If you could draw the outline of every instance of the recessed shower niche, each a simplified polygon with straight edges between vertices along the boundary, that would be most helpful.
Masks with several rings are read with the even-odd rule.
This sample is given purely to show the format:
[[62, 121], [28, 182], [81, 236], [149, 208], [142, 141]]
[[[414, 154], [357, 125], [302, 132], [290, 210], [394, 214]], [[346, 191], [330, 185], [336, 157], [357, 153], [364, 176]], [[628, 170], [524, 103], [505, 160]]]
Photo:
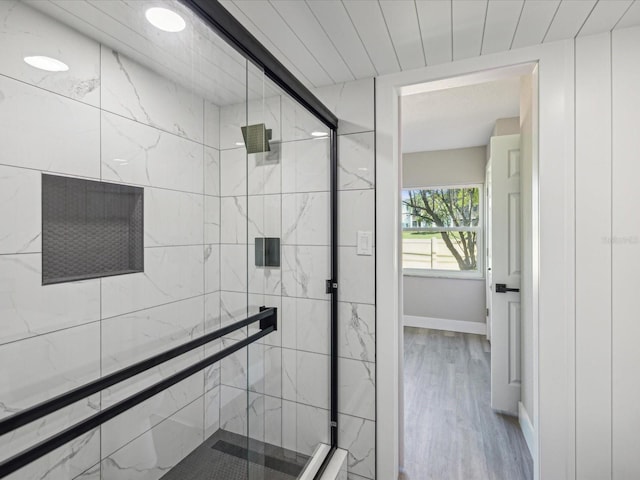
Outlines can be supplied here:
[[144, 270], [143, 215], [144, 188], [44, 174], [42, 178], [42, 281], [43, 285], [140, 272]]

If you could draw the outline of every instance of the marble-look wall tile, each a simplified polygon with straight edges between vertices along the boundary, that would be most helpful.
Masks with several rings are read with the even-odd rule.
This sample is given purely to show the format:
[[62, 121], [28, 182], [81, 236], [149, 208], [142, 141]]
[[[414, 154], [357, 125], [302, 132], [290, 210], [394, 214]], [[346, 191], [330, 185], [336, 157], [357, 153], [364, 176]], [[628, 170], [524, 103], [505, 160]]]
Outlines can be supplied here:
[[282, 400], [281, 398], [249, 392], [249, 401], [248, 428], [250, 438], [276, 446], [282, 446]]
[[271, 152], [265, 153], [250, 154], [247, 156], [248, 176], [247, 182], [248, 186], [248, 195], [276, 194], [281, 192], [281, 151], [282, 147], [280, 143], [271, 143]]
[[216, 244], [209, 244], [204, 246], [204, 289], [205, 293], [211, 293], [220, 290], [220, 245]]
[[366, 418], [371, 420], [375, 420], [375, 364], [358, 360], [339, 358], [338, 367], [340, 373], [339, 378], [339, 390], [338, 394], [339, 402], [338, 409], [340, 413]]
[[[248, 354], [246, 348], [243, 348], [226, 357], [220, 361], [220, 379], [221, 385], [243, 389], [247, 389], [248, 375]], [[231, 346], [238, 341], [230, 338], [223, 338], [221, 346], [223, 349]]]
[[[24, 467], [5, 478], [9, 480], [48, 480], [71, 479], [79, 478], [83, 480], [100, 480], [99, 476], [91, 476], [87, 468], [99, 460], [100, 456], [100, 439], [98, 429], [94, 429]], [[52, 435], [58, 431], [52, 431]]]
[[[101, 480], [101, 467], [100, 463], [99, 463], [92, 466], [81, 474], [74, 478], [74, 480]], [[70, 478], [72, 477], [67, 477]]]
[[357, 134], [343, 135], [338, 136], [338, 187], [340, 190], [363, 189], [375, 188], [375, 133], [372, 131]]
[[203, 293], [203, 246], [181, 246], [179, 247], [161, 247], [145, 249], [145, 269], [144, 273], [138, 273], [105, 278], [101, 279], [102, 287], [102, 317], [106, 318], [204, 294]]
[[99, 178], [100, 172], [100, 111], [90, 106], [0, 75], [0, 130], [3, 134], [0, 152], [0, 164], [17, 166], [86, 177]]
[[42, 286], [41, 254], [37, 254], [0, 255], [0, 344], [99, 320], [100, 316], [100, 284], [98, 280], [90, 280]]
[[338, 420], [339, 435], [338, 446], [348, 451], [348, 460], [349, 472], [357, 474], [369, 479], [375, 479], [375, 440], [376, 436], [375, 427], [375, 422], [365, 419], [340, 414]]
[[329, 300], [302, 299], [283, 297], [282, 302], [282, 328], [283, 347], [328, 355], [330, 351], [330, 327], [331, 317]]
[[339, 247], [339, 257], [340, 261], [339, 278], [339, 283], [340, 301], [359, 303], [375, 304], [375, 249], [373, 249], [373, 255], [369, 256], [357, 255], [355, 247]]
[[280, 238], [282, 235], [282, 201], [280, 195], [258, 195], [248, 197], [248, 208], [247, 212], [248, 218], [248, 240], [250, 244], [255, 244], [256, 237], [275, 237]]
[[240, 292], [220, 291], [220, 308], [221, 326], [225, 326], [244, 319], [248, 316], [248, 301], [246, 292]]
[[339, 331], [338, 335], [340, 342], [338, 349], [338, 356], [345, 358], [349, 358], [371, 362], [375, 362], [375, 306], [363, 304], [343, 302], [339, 302], [338, 311], [338, 316], [339, 320], [338, 325]]
[[368, 131], [373, 131], [375, 124], [374, 120], [375, 114], [374, 109], [375, 99], [373, 78], [366, 79], [332, 85], [316, 89], [313, 93], [340, 119], [338, 134], [344, 134]]
[[355, 247], [357, 244], [357, 231], [366, 231], [372, 233], [372, 239], [375, 239], [375, 197], [374, 190], [369, 190], [352, 190], [339, 192], [339, 206], [343, 206], [340, 210], [338, 231], [339, 235], [338, 245], [343, 246], [351, 246]]
[[126, 445], [102, 461], [102, 478], [110, 480], [158, 480], [168, 471], [200, 444], [203, 440], [203, 396], [196, 400], [160, 423], [153, 428]]
[[329, 139], [325, 138], [314, 138], [316, 139], [282, 143], [282, 193], [297, 193], [317, 191], [330, 191], [330, 164]]
[[[0, 1], [0, 16], [3, 26], [0, 36], [0, 74], [8, 76], [52, 92], [95, 106], [99, 106], [100, 96], [100, 48], [97, 42], [60, 23], [16, 0]], [[61, 59], [70, 67], [67, 72], [49, 72], [32, 67], [24, 62], [23, 58], [37, 54]]]
[[[67, 329], [0, 346], [0, 365], [6, 366], [0, 386], [0, 419], [98, 378], [100, 374], [99, 345], [100, 327], [97, 322]], [[6, 435], [0, 443], [0, 458], [7, 458], [42, 440], [95, 413], [100, 407], [99, 395], [94, 395]], [[95, 463], [99, 445], [94, 431], [75, 440], [48, 455], [17, 474], [12, 478], [43, 478], [50, 480], [65, 478], [67, 472], [77, 475]], [[78, 364], [78, 358], [83, 358], [82, 364]]]
[[41, 252], [41, 173], [33, 170], [3, 166], [0, 165], [0, 254], [26, 253]]
[[204, 245], [204, 290], [206, 294], [220, 290], [220, 245], [214, 245]]
[[220, 150], [235, 149], [239, 146], [244, 146], [243, 136], [241, 130], [241, 126], [247, 125], [247, 108], [246, 103], [241, 103], [222, 106], [219, 113], [220, 131]]
[[217, 431], [220, 427], [220, 391], [221, 387], [217, 386], [205, 392], [204, 400], [205, 416], [204, 420], [205, 438], [209, 437]]
[[220, 107], [220, 149], [227, 149], [237, 148], [238, 144], [244, 144], [241, 128], [243, 126], [261, 123], [265, 123], [267, 129], [272, 129], [272, 141], [280, 141], [281, 137], [280, 116], [280, 96], [274, 96], [265, 99], [257, 100], [253, 100], [247, 103], [242, 103], [224, 106]]
[[204, 320], [205, 297], [199, 296], [106, 319], [101, 322], [102, 356], [102, 373], [107, 374], [184, 343], [203, 334]]
[[247, 196], [235, 196], [233, 197], [222, 197], [220, 200], [220, 217], [221, 223], [220, 242], [224, 244], [247, 244]]
[[215, 149], [220, 149], [220, 107], [205, 99], [204, 104], [204, 144]]
[[205, 302], [204, 309], [205, 307], [204, 334], [209, 333], [221, 328], [220, 305], [220, 299], [221, 293], [219, 292], [209, 293], [204, 296]]
[[222, 150], [220, 153], [220, 196], [244, 196], [247, 192], [247, 157], [245, 148], [236, 148], [232, 150]]
[[236, 292], [247, 292], [247, 245], [230, 245], [224, 244], [220, 246], [220, 284], [221, 290]]
[[292, 99], [284, 95], [281, 97], [282, 119], [282, 141], [285, 142], [299, 140], [310, 139], [315, 138], [310, 134], [313, 132], [328, 132], [327, 127], [306, 109]]
[[102, 112], [102, 121], [101, 149], [102, 155], [102, 176], [104, 180], [165, 188], [196, 193], [203, 193], [203, 165], [204, 147], [192, 141], [159, 130], [110, 113]]
[[212, 196], [204, 196], [204, 242], [207, 244], [216, 243], [220, 243], [220, 230], [221, 222], [220, 218], [221, 214], [220, 205], [220, 198]]
[[307, 455], [311, 455], [314, 451], [319, 443], [329, 443], [329, 422], [330, 420], [329, 411], [324, 409], [283, 400], [282, 403], [282, 423], [283, 447]]
[[[161, 392], [103, 424], [101, 428], [101, 454], [102, 458], [109, 456], [120, 448], [151, 429], [183, 408], [189, 403], [204, 395], [202, 371]], [[144, 382], [136, 382], [135, 386], [130, 384], [117, 392], [117, 396], [113, 396], [108, 392], [103, 394], [102, 407], [106, 408], [123, 399], [150, 385], [163, 379], [165, 375], [154, 374], [156, 375], [147, 375]], [[199, 358], [191, 358], [191, 362], [180, 362], [179, 369], [187, 368], [189, 363], [199, 360]]]
[[264, 267], [255, 265], [255, 245], [249, 245], [249, 254], [250, 256], [248, 268], [248, 293], [261, 295], [262, 294], [274, 296], [275, 295], [281, 295], [282, 288], [282, 273], [280, 267]]
[[282, 354], [282, 395], [285, 399], [325, 409], [329, 408], [330, 386], [330, 356], [295, 350], [283, 349]]
[[[102, 323], [102, 361], [103, 375], [140, 361], [201, 336], [203, 332], [204, 297], [200, 296], [105, 320]], [[192, 376], [147, 400], [103, 425], [101, 432], [103, 458], [188, 404], [203, 394], [203, 371]], [[199, 348], [182, 356], [172, 360], [102, 392], [102, 408], [107, 407], [138, 391], [151, 385], [203, 358], [203, 348]]]
[[[146, 188], [144, 202], [144, 237], [145, 247], [197, 245], [203, 243], [203, 214], [203, 196], [194, 194], [155, 188]], [[215, 198], [207, 197], [208, 205], [210, 201], [215, 202]], [[213, 215], [212, 224], [217, 220], [217, 216]]]
[[248, 430], [247, 417], [247, 394], [246, 387], [242, 389], [221, 385], [220, 390], [220, 428], [227, 431], [241, 435], [247, 435]]
[[204, 149], [204, 193], [207, 195], [220, 196], [220, 153], [217, 149], [206, 147]]
[[330, 278], [330, 248], [319, 246], [282, 246], [282, 292], [283, 296], [306, 298], [327, 299], [325, 280]]
[[201, 97], [120, 54], [103, 45], [101, 59], [102, 93], [102, 105], [103, 109], [174, 134], [202, 143], [203, 135], [204, 102]]
[[281, 347], [265, 345], [262, 343], [253, 343], [247, 347], [246, 355], [248, 356], [248, 379], [249, 389], [254, 392], [276, 397], [280, 397], [282, 392], [282, 352]]
[[330, 245], [330, 229], [331, 225], [330, 214], [330, 196], [328, 192], [318, 192], [314, 193], [286, 194], [282, 196], [282, 244], [287, 245]]

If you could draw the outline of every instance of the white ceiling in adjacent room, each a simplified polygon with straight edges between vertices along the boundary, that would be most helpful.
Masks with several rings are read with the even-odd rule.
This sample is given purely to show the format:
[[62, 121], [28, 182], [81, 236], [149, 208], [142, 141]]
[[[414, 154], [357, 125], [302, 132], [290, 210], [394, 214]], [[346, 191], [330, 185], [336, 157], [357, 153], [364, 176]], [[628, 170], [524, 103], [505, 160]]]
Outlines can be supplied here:
[[290, 70], [309, 87], [315, 87], [396, 72], [558, 40], [597, 33], [640, 24], [640, 0], [318, 0], [221, 0], [222, 4]]
[[402, 97], [402, 149], [404, 153], [440, 150], [487, 145], [497, 119], [515, 117], [519, 117], [520, 87], [520, 77], [514, 77], [503, 80], [469, 86], [446, 89]]

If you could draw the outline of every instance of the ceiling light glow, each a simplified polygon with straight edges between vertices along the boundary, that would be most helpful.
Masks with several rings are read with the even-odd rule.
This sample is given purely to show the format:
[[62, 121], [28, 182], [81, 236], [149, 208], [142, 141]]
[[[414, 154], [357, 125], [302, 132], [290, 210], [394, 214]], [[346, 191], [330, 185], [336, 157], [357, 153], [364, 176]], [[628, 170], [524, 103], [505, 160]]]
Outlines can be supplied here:
[[328, 136], [328, 133], [326, 132], [318, 131], [314, 131], [310, 134], [314, 137], [324, 137]]
[[54, 72], [64, 72], [69, 70], [69, 67], [64, 63], [57, 59], [45, 56], [28, 56], [24, 58], [25, 63], [35, 68], [47, 71]]
[[185, 20], [178, 14], [166, 8], [154, 7], [155, 8], [150, 8], [145, 12], [145, 16], [150, 23], [157, 28], [164, 31], [174, 33], [184, 30], [186, 26]]

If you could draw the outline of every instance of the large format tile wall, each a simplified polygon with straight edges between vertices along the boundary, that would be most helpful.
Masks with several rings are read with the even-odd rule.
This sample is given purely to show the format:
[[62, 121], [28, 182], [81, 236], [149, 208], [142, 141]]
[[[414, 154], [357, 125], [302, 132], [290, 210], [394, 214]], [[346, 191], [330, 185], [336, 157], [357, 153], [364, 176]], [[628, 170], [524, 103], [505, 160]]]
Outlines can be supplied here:
[[[0, 2], [0, 16], [3, 20], [0, 59], [0, 249], [0, 417], [8, 415], [192, 338], [219, 324], [219, 109], [215, 105], [107, 48], [18, 2]], [[143, 186], [145, 191], [145, 273], [45, 286], [41, 286], [41, 172]], [[216, 396], [214, 372], [206, 380], [202, 371], [12, 475], [17, 479], [107, 478], [112, 479], [157, 478], [203, 440], [204, 433], [216, 428], [217, 415], [205, 415], [205, 402]], [[0, 458], [4, 458], [172, 373], [205, 353], [200, 349], [67, 408], [0, 439]], [[21, 59], [42, 43], [54, 45], [71, 68], [68, 72], [52, 74], [27, 66]]]
[[[257, 312], [261, 305], [279, 308], [279, 330], [260, 341], [221, 362], [220, 395], [220, 427], [238, 433], [248, 432], [252, 438], [310, 455], [318, 444], [329, 440], [329, 343], [330, 305], [324, 282], [330, 277], [330, 183], [329, 142], [327, 138], [314, 139], [309, 133], [323, 128], [318, 122], [285, 96], [273, 96], [260, 101], [222, 107], [220, 112], [221, 184], [221, 318], [239, 318]], [[263, 123], [272, 131], [272, 154], [246, 154], [242, 146], [241, 125]], [[281, 268], [255, 267], [255, 238], [276, 237], [281, 239]], [[224, 341], [237, 341], [237, 335]]]
[[376, 383], [376, 372], [375, 336], [376, 326], [375, 303], [375, 247], [372, 256], [356, 255], [356, 236], [358, 231], [370, 231], [375, 236], [375, 87], [374, 78], [321, 88], [315, 93], [339, 118], [338, 144], [339, 162], [338, 180], [339, 198], [339, 383], [339, 447], [348, 450], [349, 480], [375, 479], [376, 465]]

